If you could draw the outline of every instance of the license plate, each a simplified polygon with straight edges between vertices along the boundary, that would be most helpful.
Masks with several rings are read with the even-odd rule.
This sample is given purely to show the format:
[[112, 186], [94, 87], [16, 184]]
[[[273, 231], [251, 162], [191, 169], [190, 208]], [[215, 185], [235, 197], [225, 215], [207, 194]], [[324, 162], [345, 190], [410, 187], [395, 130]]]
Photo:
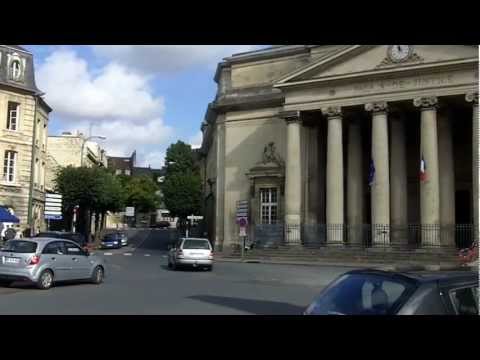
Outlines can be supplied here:
[[14, 258], [6, 257], [5, 259], [5, 263], [16, 264], [17, 264], [21, 261], [20, 260], [19, 258]]

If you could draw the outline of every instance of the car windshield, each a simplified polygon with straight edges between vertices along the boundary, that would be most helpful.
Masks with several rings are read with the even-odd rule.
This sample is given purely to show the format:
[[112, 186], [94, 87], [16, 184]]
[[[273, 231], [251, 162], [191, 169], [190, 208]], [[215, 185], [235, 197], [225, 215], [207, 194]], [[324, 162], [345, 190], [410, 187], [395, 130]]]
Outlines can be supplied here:
[[312, 304], [306, 310], [306, 314], [317, 315], [389, 315], [394, 313], [398, 307], [406, 301], [406, 295], [415, 286], [400, 279], [372, 274], [347, 274], [342, 276], [326, 288]]
[[110, 235], [106, 235], [105, 234], [104, 241], [113, 241], [118, 240], [119, 236], [116, 234], [108, 234]]
[[183, 249], [197, 249], [210, 250], [210, 247], [208, 241], [204, 240], [185, 240], [183, 244]]
[[2, 249], [2, 251], [16, 253], [35, 253], [37, 248], [37, 243], [30, 241], [9, 240], [11, 241], [7, 241], [5, 245]]

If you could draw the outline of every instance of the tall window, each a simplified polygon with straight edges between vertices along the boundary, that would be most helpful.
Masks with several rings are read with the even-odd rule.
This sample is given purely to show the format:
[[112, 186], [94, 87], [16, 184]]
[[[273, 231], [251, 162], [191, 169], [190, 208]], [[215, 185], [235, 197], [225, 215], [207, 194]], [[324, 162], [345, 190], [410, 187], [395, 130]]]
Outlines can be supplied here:
[[17, 80], [20, 78], [21, 74], [21, 68], [20, 61], [16, 60], [15, 60], [11, 62], [10, 66], [10, 70], [12, 79]]
[[18, 127], [19, 111], [19, 104], [14, 102], [8, 102], [7, 123], [7, 129], [16, 131]]
[[5, 151], [4, 162], [4, 180], [9, 183], [15, 183], [16, 163], [17, 157], [17, 153], [13, 151]]
[[260, 188], [260, 199], [261, 221], [262, 224], [276, 224], [278, 219], [278, 205], [277, 192], [277, 188]]

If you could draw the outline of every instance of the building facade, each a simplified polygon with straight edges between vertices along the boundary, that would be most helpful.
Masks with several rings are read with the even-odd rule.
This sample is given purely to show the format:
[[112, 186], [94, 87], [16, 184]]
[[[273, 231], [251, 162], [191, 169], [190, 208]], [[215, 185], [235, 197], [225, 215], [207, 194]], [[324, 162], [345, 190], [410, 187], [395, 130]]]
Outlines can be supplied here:
[[209, 236], [219, 250], [228, 251], [239, 246], [240, 240], [236, 214], [238, 201], [248, 202], [248, 238], [260, 244], [272, 242], [287, 245], [351, 245], [374, 246], [414, 245], [422, 247], [461, 246], [478, 237], [478, 160], [479, 156], [478, 133], [478, 46], [458, 45], [304, 45], [298, 46], [280, 46], [231, 56], [219, 64], [215, 77], [218, 87], [216, 99], [209, 105], [201, 128], [203, 133], [204, 200]]
[[84, 166], [91, 167], [96, 166], [103, 167], [107, 167], [107, 157], [106, 152], [98, 143], [86, 139], [89, 138], [80, 132], [73, 134], [69, 132], [65, 132], [58, 136], [48, 136], [47, 170], [46, 179], [46, 184], [48, 191], [53, 191], [56, 174], [59, 168], [70, 166], [77, 167]]
[[52, 110], [41, 96], [43, 95], [35, 83], [33, 59], [32, 54], [20, 46], [0, 45], [0, 155], [2, 159], [2, 166], [0, 170], [0, 205], [10, 208], [20, 220], [20, 230], [23, 231], [28, 228], [38, 231], [44, 227], [44, 207], [45, 179], [47, 156], [48, 117]]

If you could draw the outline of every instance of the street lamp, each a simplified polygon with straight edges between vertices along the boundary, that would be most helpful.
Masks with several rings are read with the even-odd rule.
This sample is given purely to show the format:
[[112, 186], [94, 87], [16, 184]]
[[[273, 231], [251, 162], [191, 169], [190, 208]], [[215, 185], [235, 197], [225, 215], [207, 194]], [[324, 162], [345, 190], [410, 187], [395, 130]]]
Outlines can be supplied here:
[[85, 139], [84, 139], [81, 150], [81, 166], [83, 167], [84, 158], [83, 155], [84, 149], [86, 142], [92, 139], [95, 139], [106, 140], [106, 137], [104, 136], [90, 136]]

